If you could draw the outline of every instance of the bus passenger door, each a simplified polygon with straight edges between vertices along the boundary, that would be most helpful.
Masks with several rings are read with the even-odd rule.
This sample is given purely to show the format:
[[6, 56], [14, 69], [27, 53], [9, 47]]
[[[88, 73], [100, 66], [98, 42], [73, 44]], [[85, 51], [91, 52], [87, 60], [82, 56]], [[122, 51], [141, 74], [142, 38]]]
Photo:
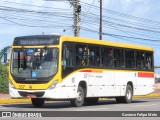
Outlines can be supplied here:
[[73, 43], [65, 43], [63, 44], [62, 55], [62, 78], [66, 77], [68, 75], [72, 72], [73, 72], [74, 67], [74, 63], [73, 58], [74, 60], [74, 56], [73, 47], [74, 49]]
[[74, 92], [74, 87], [73, 89], [74, 84], [72, 83], [71, 82], [73, 78], [72, 76], [72, 79], [69, 75], [73, 72], [74, 68], [74, 53], [73, 51], [74, 45], [73, 43], [69, 43], [65, 42], [67, 43], [63, 43], [62, 54], [62, 67], [61, 65], [62, 69], [62, 79], [64, 79], [64, 81], [63, 81], [65, 85], [61, 88], [63, 88], [62, 96], [65, 98], [72, 97]]

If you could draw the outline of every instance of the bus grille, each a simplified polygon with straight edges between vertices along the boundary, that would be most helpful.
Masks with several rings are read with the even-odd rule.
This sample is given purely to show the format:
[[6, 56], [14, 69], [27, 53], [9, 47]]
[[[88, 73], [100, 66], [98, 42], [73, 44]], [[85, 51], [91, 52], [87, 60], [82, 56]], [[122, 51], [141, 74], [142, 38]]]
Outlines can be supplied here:
[[27, 97], [27, 95], [36, 95], [36, 97], [42, 97], [43, 96], [45, 92], [27, 92], [19, 91], [19, 94], [24, 97]]

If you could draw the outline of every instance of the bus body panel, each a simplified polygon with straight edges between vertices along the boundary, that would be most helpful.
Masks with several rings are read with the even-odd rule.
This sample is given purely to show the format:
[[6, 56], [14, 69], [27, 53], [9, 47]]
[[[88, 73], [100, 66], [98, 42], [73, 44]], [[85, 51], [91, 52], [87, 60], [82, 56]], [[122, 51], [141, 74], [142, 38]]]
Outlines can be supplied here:
[[[80, 83], [81, 82], [85, 82], [86, 84], [86, 97], [108, 97], [125, 96], [126, 92], [126, 87], [129, 82], [133, 84], [133, 94], [136, 95], [145, 95], [153, 92], [154, 90], [153, 86], [154, 84], [154, 72], [152, 71], [128, 70], [121, 70], [114, 68], [109, 69], [101, 67], [99, 68], [82, 68], [76, 69], [65, 77], [63, 79], [62, 76], [62, 70], [63, 72], [62, 63], [62, 46], [63, 42], [70, 42], [86, 44], [91, 44], [104, 46], [124, 48], [138, 50], [153, 52], [153, 49], [149, 47], [140, 46], [136, 45], [126, 44], [119, 43], [107, 41], [102, 41], [100, 42], [96, 40], [75, 37], [61, 36], [59, 45], [52, 46], [48, 46], [49, 48], [56, 47], [59, 49], [59, 56], [58, 71], [56, 75], [47, 83], [43, 84], [25, 84], [16, 83], [12, 76], [9, 67], [9, 80], [13, 82], [13, 87], [9, 82], [9, 92], [11, 97], [14, 98], [21, 98], [32, 97], [32, 95], [39, 95], [39, 93], [44, 93], [44, 94], [40, 96], [36, 96], [36, 97], [49, 99], [61, 99], [66, 100], [76, 98], [77, 94], [77, 90]], [[49, 88], [55, 80], [59, 80], [55, 88], [53, 89], [49, 89]], [[42, 48], [45, 46], [25, 46], [25, 48]], [[12, 46], [12, 48], [22, 48], [22, 46]], [[28, 94], [25, 96], [20, 95], [19, 92], [24, 93]], [[26, 86], [22, 89], [20, 89], [21, 84]], [[32, 86], [32, 89], [29, 89], [30, 85]]]
[[137, 72], [132, 72], [112, 71], [104, 71], [100, 73], [88, 72], [82, 72], [77, 71], [67, 77], [53, 89], [51, 90], [19, 90], [10, 88], [10, 93], [11, 97], [16, 98], [18, 98], [23, 97], [19, 95], [18, 91], [28, 92], [29, 93], [44, 92], [44, 96], [40, 96], [43, 98], [58, 99], [71, 99], [76, 97], [76, 94], [78, 86], [81, 81], [85, 81], [87, 86], [87, 90], [86, 97], [108, 97], [123, 96], [125, 95], [126, 87], [128, 82], [132, 82], [134, 91], [134, 95], [145, 95], [153, 92], [154, 90], [153, 86], [154, 84], [154, 78], [146, 78], [148, 77], [140, 78], [135, 75], [139, 73]]

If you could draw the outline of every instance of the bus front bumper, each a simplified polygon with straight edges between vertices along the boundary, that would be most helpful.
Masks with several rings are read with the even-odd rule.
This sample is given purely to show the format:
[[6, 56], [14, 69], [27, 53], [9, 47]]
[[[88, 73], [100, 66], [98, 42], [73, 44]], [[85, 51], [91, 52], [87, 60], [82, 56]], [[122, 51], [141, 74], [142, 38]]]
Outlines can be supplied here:
[[63, 87], [55, 87], [54, 89], [50, 90], [46, 89], [48, 90], [21, 90], [13, 88], [9, 88], [9, 93], [11, 98], [39, 98], [54, 99], [69, 99], [77, 97], [75, 96], [76, 94], [76, 88], [74, 87], [67, 87], [67, 89]]

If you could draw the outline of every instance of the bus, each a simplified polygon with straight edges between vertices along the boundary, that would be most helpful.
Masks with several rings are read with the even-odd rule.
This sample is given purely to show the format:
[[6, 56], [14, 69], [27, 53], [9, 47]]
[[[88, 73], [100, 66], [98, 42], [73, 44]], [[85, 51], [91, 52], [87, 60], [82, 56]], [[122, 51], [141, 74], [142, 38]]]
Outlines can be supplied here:
[[71, 105], [78, 107], [82, 106], [85, 103], [90, 103], [94, 104], [98, 102], [99, 98], [115, 98], [117, 103], [131, 103], [133, 95], [146, 95], [154, 91], [154, 59], [153, 55], [154, 51], [151, 47], [107, 41], [108, 40], [98, 40], [86, 38], [68, 36], [56, 35], [34, 35], [32, 36], [28, 36], [16, 37], [13, 42], [11, 50], [11, 56], [9, 66], [9, 93], [12, 98], [31, 98], [32, 106], [38, 107], [42, 107], [46, 101], [51, 100], [55, 100], [70, 101]]

